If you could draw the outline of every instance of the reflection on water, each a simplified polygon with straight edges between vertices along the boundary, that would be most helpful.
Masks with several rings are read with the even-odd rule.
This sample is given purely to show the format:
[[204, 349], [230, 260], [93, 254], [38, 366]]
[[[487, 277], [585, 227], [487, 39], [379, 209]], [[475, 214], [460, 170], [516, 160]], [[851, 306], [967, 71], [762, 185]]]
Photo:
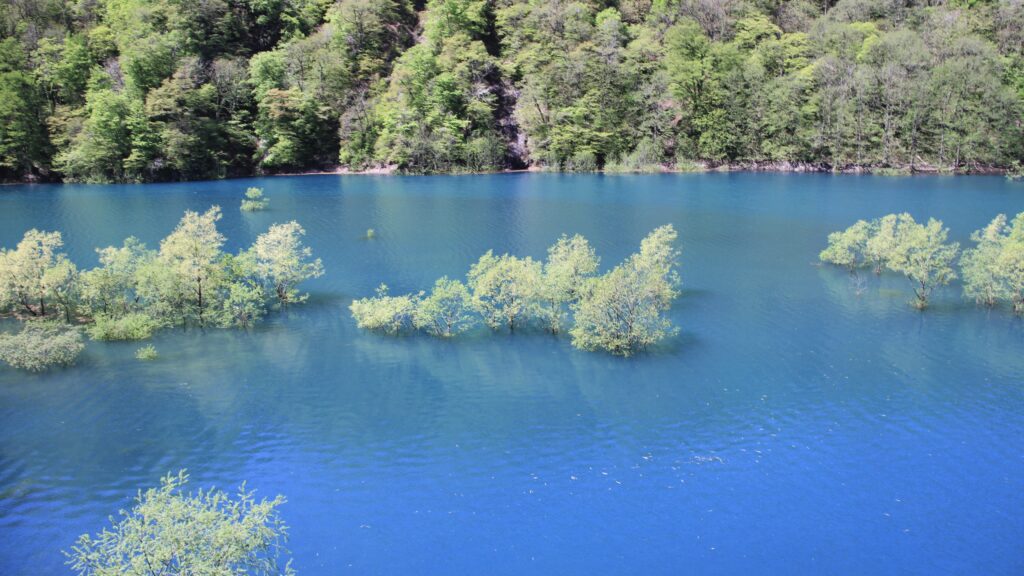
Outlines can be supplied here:
[[[960, 243], [997, 213], [1021, 211], [1021, 191], [999, 178], [907, 178], [716, 174], [631, 176], [311, 177], [139, 186], [25, 186], [0, 192], [0, 245], [11, 246], [28, 227], [63, 230], [71, 256], [85, 267], [96, 262], [93, 250], [134, 234], [154, 247], [185, 211], [221, 204], [229, 251], [247, 245], [272, 223], [297, 219], [328, 274], [312, 282], [310, 303], [276, 315], [252, 331], [169, 330], [154, 338], [160, 360], [138, 363], [134, 344], [89, 344], [77, 369], [34, 375], [0, 370], [0, 575], [62, 573], [60, 551], [170, 469], [189, 468], [196, 484], [231, 488], [245, 478], [263, 494], [284, 493], [299, 574], [377, 573], [774, 573], [778, 574], [949, 573], [1015, 574], [1024, 566], [1020, 440], [1024, 425], [1022, 322], [1004, 311], [979, 310], [961, 300], [956, 285], [936, 295], [934, 307], [921, 315], [911, 308], [905, 279], [867, 274], [860, 294], [844, 271], [814, 265], [827, 233], [860, 219], [901, 211], [944, 219]], [[420, 289], [442, 275], [459, 276], [488, 248], [539, 257], [562, 232], [587, 235], [607, 268], [631, 252], [650, 228], [675, 224], [683, 246], [684, 293], [672, 312], [682, 335], [649, 355], [625, 359], [573, 350], [566, 339], [543, 334], [491, 334], [481, 330], [449, 342], [418, 336], [391, 338], [357, 331], [345, 307], [384, 280], [396, 291]], [[244, 215], [235, 208], [248, 185], [264, 187], [272, 209]]]

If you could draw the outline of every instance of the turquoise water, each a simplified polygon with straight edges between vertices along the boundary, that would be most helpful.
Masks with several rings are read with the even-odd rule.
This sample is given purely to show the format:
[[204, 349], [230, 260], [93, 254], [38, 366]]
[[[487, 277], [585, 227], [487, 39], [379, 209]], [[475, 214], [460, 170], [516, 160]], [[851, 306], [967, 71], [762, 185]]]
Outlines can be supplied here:
[[[1004, 310], [985, 311], [961, 300], [959, 284], [942, 291], [924, 314], [909, 308], [909, 283], [901, 278], [872, 278], [859, 298], [844, 272], [813, 265], [829, 231], [898, 210], [943, 219], [961, 243], [996, 214], [1024, 211], [1024, 187], [995, 178], [724, 174], [627, 176], [515, 175], [452, 177], [304, 177], [138, 186], [25, 186], [0, 189], [0, 245], [12, 246], [27, 228], [60, 229], [79, 266], [95, 265], [94, 247], [115, 244], [132, 234], [155, 246], [187, 209], [226, 208], [221, 228], [234, 252], [275, 222], [299, 220], [328, 273], [309, 284], [311, 300], [249, 332], [172, 330], [154, 339], [162, 359], [146, 364], [132, 358], [138, 344], [89, 344], [77, 368], [34, 376], [0, 368], [0, 575], [63, 574], [61, 552], [82, 532], [97, 530], [141, 488], [170, 471], [188, 467], [196, 485], [232, 488], [245, 479], [263, 495], [286, 494], [295, 565], [300, 574], [1024, 574], [1024, 323]], [[395, 291], [419, 290], [443, 274], [458, 276], [487, 248], [537, 257], [564, 231], [589, 237], [608, 267], [627, 255], [653, 227], [674, 223], [682, 243], [684, 292], [671, 312], [681, 336], [646, 356], [624, 359], [574, 350], [565, 339], [539, 334], [475, 334], [449, 342], [420, 337], [391, 338], [360, 332], [348, 316], [347, 305], [385, 280]], [[244, 189], [263, 186], [272, 203], [268, 212], [243, 214], [236, 210]], [[376, 240], [360, 239], [372, 226]]]

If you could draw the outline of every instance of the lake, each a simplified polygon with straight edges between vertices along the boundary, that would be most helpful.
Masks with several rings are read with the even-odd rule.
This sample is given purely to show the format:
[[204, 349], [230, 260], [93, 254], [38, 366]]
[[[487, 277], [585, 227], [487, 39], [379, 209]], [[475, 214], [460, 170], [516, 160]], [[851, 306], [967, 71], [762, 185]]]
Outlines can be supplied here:
[[[169, 329], [153, 339], [162, 358], [149, 364], [133, 359], [138, 343], [90, 343], [75, 367], [33, 376], [0, 367], [0, 575], [68, 574], [62, 554], [82, 532], [96, 532], [143, 487], [154, 486], [167, 471], [190, 470], [193, 488], [215, 485], [232, 491], [244, 479], [262, 495], [284, 494], [295, 567], [300, 575], [369, 574], [1022, 574], [1024, 567], [1024, 324], [1007, 310], [981, 310], [962, 298], [958, 282], [939, 292], [924, 314], [910, 308], [910, 282], [900, 277], [871, 278], [860, 296], [844, 271], [815, 265], [828, 233], [892, 211], [942, 219], [961, 244], [998, 214], [1024, 211], [1024, 186], [998, 177], [894, 177], [738, 173], [677, 175], [313, 176], [134, 186], [14, 186], [0, 189], [0, 246], [12, 247], [28, 228], [63, 231], [69, 255], [82, 267], [96, 266], [95, 249], [135, 235], [154, 248], [186, 211], [222, 205], [229, 252], [248, 245], [272, 223], [298, 220], [327, 274], [309, 283], [310, 302], [270, 317], [254, 331]], [[562, 232], [587, 236], [608, 268], [632, 252], [651, 229], [668, 222], [680, 232], [683, 292], [670, 313], [681, 334], [650, 353], [627, 359], [573, 350], [567, 338], [536, 333], [492, 334], [481, 331], [448, 341], [421, 336], [387, 337], [358, 330], [346, 307], [385, 281], [395, 293], [425, 289], [440, 275], [459, 276], [487, 249], [540, 258]], [[264, 187], [271, 210], [242, 214], [237, 207], [247, 186]]]

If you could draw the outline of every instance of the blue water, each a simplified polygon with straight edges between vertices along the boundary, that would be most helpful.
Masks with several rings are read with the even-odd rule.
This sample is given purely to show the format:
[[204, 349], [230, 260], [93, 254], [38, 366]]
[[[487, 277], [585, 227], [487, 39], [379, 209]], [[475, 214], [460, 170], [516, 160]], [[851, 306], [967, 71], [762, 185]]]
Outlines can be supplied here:
[[[28, 227], [63, 231], [69, 254], [83, 267], [96, 264], [94, 249], [134, 235], [155, 246], [187, 209], [225, 208], [221, 227], [233, 252], [275, 222], [297, 219], [328, 274], [310, 283], [311, 301], [249, 331], [171, 330], [154, 339], [162, 359], [148, 364], [133, 359], [137, 344], [90, 343], [76, 368], [33, 376], [0, 368], [0, 575], [64, 574], [62, 553], [80, 533], [97, 530], [136, 493], [167, 472], [188, 467], [195, 486], [235, 487], [245, 479], [263, 495], [286, 494], [294, 564], [301, 575], [366, 574], [1024, 574], [1024, 323], [1005, 310], [985, 311], [962, 300], [958, 283], [937, 294], [932, 308], [921, 314], [909, 307], [909, 283], [899, 278], [871, 278], [860, 297], [843, 271], [813, 265], [829, 231], [898, 210], [943, 219], [961, 243], [998, 213], [1024, 211], [1024, 187], [999, 178], [725, 174], [626, 176], [523, 174], [451, 177], [304, 177], [137, 186], [19, 186], [0, 189], [0, 245], [11, 247]], [[647, 355], [628, 359], [575, 351], [566, 339], [537, 334], [474, 334], [448, 342], [422, 337], [391, 338], [358, 331], [346, 306], [384, 281], [396, 291], [419, 290], [443, 274], [458, 276], [487, 248], [537, 257], [563, 232], [584, 234], [609, 267], [632, 251], [648, 230], [672, 222], [681, 236], [684, 290], [671, 313], [680, 337]], [[244, 189], [263, 186], [272, 210], [244, 215], [236, 209]], [[376, 240], [360, 239], [372, 226]]]

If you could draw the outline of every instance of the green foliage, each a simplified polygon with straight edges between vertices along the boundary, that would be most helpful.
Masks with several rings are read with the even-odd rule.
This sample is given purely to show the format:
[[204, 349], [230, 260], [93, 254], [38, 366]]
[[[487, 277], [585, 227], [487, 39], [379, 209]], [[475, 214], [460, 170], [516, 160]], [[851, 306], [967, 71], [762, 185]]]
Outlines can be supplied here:
[[58, 178], [79, 181], [140, 181], [215, 178], [256, 173], [329, 169], [340, 163], [349, 168], [388, 167], [411, 172], [476, 171], [531, 166], [569, 170], [654, 171], [678, 158], [716, 165], [783, 162], [905, 173], [921, 168], [961, 172], [1011, 166], [1024, 155], [1024, 128], [1017, 122], [1024, 97], [1024, 67], [1016, 8], [986, 2], [916, 3], [889, 9], [876, 2], [841, 2], [825, 11], [803, 0], [769, 2], [477, 0], [268, 0], [254, 1], [108, 0], [60, 8], [48, 0], [25, 0], [9, 17], [8, 32], [0, 42], [0, 180]]
[[[10, 250], [0, 248], [0, 311], [8, 310], [33, 316], [44, 316], [54, 311], [52, 304], [56, 303], [64, 308], [68, 320], [77, 294], [75, 284], [78, 274], [76, 269], [59, 250], [64, 245], [60, 232], [43, 232], [33, 229], [27, 232], [15, 248]], [[47, 303], [51, 305], [48, 311]]]
[[852, 272], [865, 265], [867, 260], [866, 247], [869, 239], [872, 235], [873, 224], [860, 220], [844, 231], [828, 234], [828, 247], [819, 254], [820, 261], [844, 267]]
[[349, 307], [352, 316], [356, 321], [359, 328], [382, 332], [393, 335], [413, 328], [416, 311], [421, 295], [389, 296], [387, 285], [381, 284], [378, 288], [375, 297], [358, 299], [354, 300]]
[[986, 227], [972, 234], [971, 239], [975, 243], [975, 247], [965, 251], [961, 259], [961, 272], [964, 282], [964, 294], [982, 305], [993, 306], [1002, 302], [1009, 302], [1017, 314], [1024, 314], [1024, 212], [1017, 215], [1009, 226], [1005, 215], [1000, 214]]
[[[469, 329], [477, 323], [477, 315], [492, 329], [508, 328], [510, 332], [529, 324], [541, 325], [556, 335], [570, 325], [574, 345], [587, 350], [602, 350], [628, 356], [675, 333], [669, 320], [663, 316], [678, 293], [676, 233], [670, 224], [654, 230], [642, 243], [640, 252], [602, 277], [595, 277], [600, 261], [585, 237], [563, 235], [549, 248], [546, 262], [504, 254], [496, 257], [490, 250], [470, 267], [467, 285], [447, 277], [437, 280], [429, 296], [422, 293], [391, 297], [385, 284], [378, 288], [376, 297], [354, 300], [350, 309], [360, 328], [396, 334], [416, 328], [435, 336], [450, 337]], [[574, 314], [574, 327], [568, 316], [571, 310]]]
[[[121, 247], [98, 248], [99, 266], [82, 271], [59, 250], [64, 246], [60, 233], [29, 230], [14, 249], [0, 249], [0, 314], [12, 314], [20, 318], [61, 317], [67, 323], [90, 322], [85, 331], [94, 340], [140, 340], [149, 338], [157, 329], [174, 324], [247, 328], [262, 319], [271, 307], [301, 303], [308, 297], [298, 289], [302, 282], [323, 275], [323, 265], [301, 241], [305, 232], [297, 222], [273, 225], [247, 249], [234, 256], [221, 251], [225, 239], [215, 227], [222, 215], [216, 205], [203, 214], [188, 211], [171, 234], [161, 242], [159, 251], [148, 250], [144, 244], [130, 236]], [[29, 354], [15, 349], [11, 357]], [[35, 337], [35, 332], [25, 335], [26, 342]], [[34, 367], [34, 359], [24, 362]]]
[[608, 273], [589, 282], [578, 303], [574, 304], [575, 324], [570, 332], [574, 346], [584, 350], [601, 350], [628, 357], [678, 332], [664, 315], [679, 294], [678, 258], [680, 253], [675, 244], [677, 233], [670, 224], [655, 230], [642, 241], [640, 252], [632, 255]]
[[303, 246], [301, 237], [305, 235], [305, 231], [295, 220], [288, 223], [272, 225], [267, 232], [258, 236], [249, 252], [253, 264], [255, 276], [267, 287], [268, 292], [275, 296], [279, 304], [286, 305], [305, 301], [308, 295], [299, 293], [296, 287], [306, 280], [323, 276], [323, 267], [320, 259], [312, 259], [312, 252], [309, 247]]
[[945, 243], [949, 232], [943, 226], [941, 221], [930, 219], [927, 224], [919, 224], [907, 213], [889, 215], [871, 222], [859, 221], [845, 231], [829, 234], [829, 246], [820, 255], [821, 261], [847, 267], [851, 272], [862, 266], [871, 265], [879, 273], [885, 268], [904, 275], [914, 283], [914, 306], [919, 309], [926, 308], [932, 291], [956, 278], [952, 265], [959, 251], [958, 243]]
[[92, 325], [85, 328], [91, 340], [110, 341], [120, 341], [143, 340], [150, 338], [154, 332], [161, 327], [160, 322], [144, 313], [134, 312], [115, 318], [101, 314], [96, 316]]
[[289, 561], [281, 565], [290, 553], [284, 548], [288, 535], [288, 527], [280, 517], [278, 508], [286, 502], [283, 497], [256, 500], [255, 493], [242, 485], [234, 497], [222, 491], [211, 489], [188, 493], [183, 490], [190, 477], [183, 471], [163, 478], [160, 487], [139, 492], [131, 509], [121, 511], [119, 520], [110, 519], [112, 526], [94, 535], [83, 534], [67, 554], [67, 563], [79, 576], [148, 576], [154, 574], [183, 574], [210, 576], [222, 574], [243, 574], [255, 576], [281, 576], [294, 574]]
[[598, 271], [600, 260], [587, 240], [579, 234], [569, 237], [563, 234], [555, 244], [548, 249], [548, 255], [543, 268], [543, 279], [540, 297], [543, 301], [543, 309], [542, 314], [551, 333], [560, 333], [567, 321], [567, 308], [578, 300], [588, 281]]
[[249, 187], [246, 192], [240, 208], [243, 211], [256, 211], [265, 210], [269, 204], [269, 199], [265, 198], [261, 188]]
[[54, 366], [67, 366], [73, 364], [84, 347], [81, 335], [77, 329], [65, 327], [50, 322], [33, 321], [24, 323], [19, 333], [0, 333], [0, 361], [16, 369], [38, 372]]
[[135, 354], [135, 358], [142, 361], [152, 361], [159, 358], [159, 354], [153, 345], [145, 345], [137, 350]]
[[467, 275], [468, 287], [472, 292], [473, 304], [483, 317], [485, 323], [494, 330], [507, 327], [511, 333], [518, 327], [533, 320], [541, 315], [540, 300], [543, 276], [543, 268], [541, 263], [528, 257], [520, 258], [507, 254], [496, 256], [489, 250], [470, 269]]
[[436, 281], [430, 294], [417, 301], [413, 317], [413, 323], [416, 328], [424, 330], [433, 336], [444, 337], [451, 337], [472, 328], [476, 322], [470, 292], [462, 282], [442, 277]]
[[919, 309], [927, 308], [930, 293], [937, 287], [946, 285], [956, 277], [952, 265], [959, 251], [959, 243], [946, 243], [948, 229], [944, 228], [941, 221], [930, 219], [926, 225], [918, 224], [908, 217], [897, 229], [898, 243], [885, 262], [889, 269], [904, 275], [914, 283], [915, 300], [913, 305]]

